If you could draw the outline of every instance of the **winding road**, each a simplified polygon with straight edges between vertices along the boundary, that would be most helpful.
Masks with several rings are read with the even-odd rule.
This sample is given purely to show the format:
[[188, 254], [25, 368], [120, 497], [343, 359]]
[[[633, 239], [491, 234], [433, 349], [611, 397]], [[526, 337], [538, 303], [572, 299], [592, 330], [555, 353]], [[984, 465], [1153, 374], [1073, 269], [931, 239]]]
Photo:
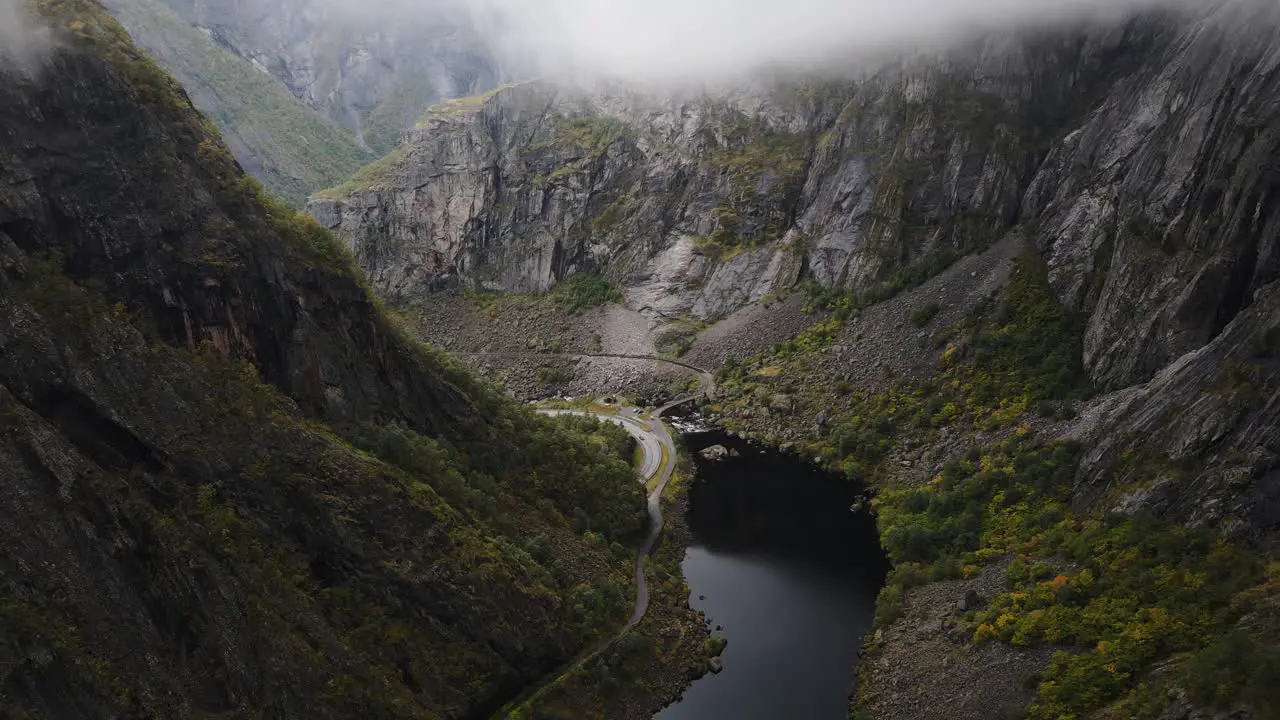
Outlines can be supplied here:
[[[647, 487], [654, 483], [646, 499], [650, 530], [638, 553], [635, 572], [637, 592], [632, 616], [623, 629], [592, 654], [582, 660], [584, 662], [605, 649], [642, 620], [648, 608], [649, 598], [646, 577], [647, 560], [663, 529], [663, 518], [661, 510], [661, 497], [674, 472], [677, 456], [674, 441], [667, 427], [661, 420], [661, 415], [675, 405], [669, 404], [656, 410], [644, 419], [638, 418], [636, 408], [619, 406], [617, 414], [574, 410], [539, 410], [541, 414], [550, 416], [579, 415], [591, 416], [620, 426], [634, 437], [642, 451], [642, 456], [637, 468], [641, 483]], [[688, 401], [682, 398], [677, 404]]]
[[693, 393], [675, 399], [642, 417], [638, 408], [617, 405], [616, 412], [599, 412], [584, 410], [542, 409], [539, 413], [547, 416], [586, 415], [619, 425], [634, 437], [642, 451], [636, 470], [641, 483], [646, 487], [652, 487], [647, 497], [649, 531], [638, 553], [635, 567], [636, 591], [632, 615], [620, 630], [558, 672], [546, 682], [539, 684], [503, 706], [492, 718], [498, 720], [507, 718], [553, 688], [573, 671], [601, 655], [642, 621], [648, 611], [650, 596], [646, 576], [647, 560], [662, 533], [664, 521], [661, 509], [661, 498], [674, 473], [677, 457], [677, 450], [669, 429], [662, 421], [662, 416], [675, 407], [706, 397], [715, 397], [715, 376], [709, 370], [671, 359], [656, 356], [598, 353], [473, 352], [468, 353], [454, 351], [455, 355], [476, 358], [492, 357], [581, 359], [586, 358], [603, 358], [652, 362], [679, 367], [696, 373], [701, 379], [700, 387]]
[[[631, 617], [619, 631], [557, 673], [554, 677], [507, 704], [493, 716], [493, 720], [502, 720], [553, 688], [575, 669], [581, 667], [606, 651], [642, 621], [648, 611], [650, 596], [646, 576], [647, 560], [662, 533], [664, 521], [661, 509], [662, 495], [674, 473], [677, 457], [676, 446], [668, 428], [661, 420], [663, 414], [675, 407], [698, 398], [714, 387], [714, 378], [707, 372], [694, 367], [708, 380], [699, 392], [677, 399], [658, 408], [645, 417], [641, 417], [637, 408], [618, 405], [616, 413], [581, 410], [545, 409], [537, 411], [546, 416], [586, 415], [619, 425], [636, 439], [643, 454], [636, 469], [641, 483], [647, 487], [653, 483], [646, 500], [650, 529], [638, 553], [635, 567], [636, 595]], [[667, 361], [657, 358], [644, 357], [637, 359]]]

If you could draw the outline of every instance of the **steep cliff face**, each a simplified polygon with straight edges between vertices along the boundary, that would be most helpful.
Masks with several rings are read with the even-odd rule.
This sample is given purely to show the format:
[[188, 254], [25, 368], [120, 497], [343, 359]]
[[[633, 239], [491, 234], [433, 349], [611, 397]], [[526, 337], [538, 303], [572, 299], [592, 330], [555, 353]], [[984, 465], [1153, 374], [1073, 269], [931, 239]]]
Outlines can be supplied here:
[[[1213, 3], [1188, 16], [1149, 15], [1120, 26], [984, 42], [946, 55], [913, 58], [848, 80], [701, 98], [646, 97], [611, 88], [589, 94], [531, 83], [439, 109], [413, 132], [406, 145], [354, 183], [314, 198], [308, 210], [349, 244], [381, 293], [398, 299], [454, 283], [507, 291], [542, 291], [578, 268], [599, 268], [621, 284], [631, 307], [712, 321], [806, 277], [828, 287], [859, 290], [913, 265], [982, 248], [1018, 224], [1030, 231], [1052, 266], [1055, 292], [1090, 317], [1085, 356], [1090, 375], [1109, 388], [1144, 380], [1173, 358], [1213, 338], [1276, 271], [1274, 178], [1275, 9], [1264, 3]], [[1215, 307], [1209, 318], [1178, 310], [1207, 298]]]
[[602, 267], [627, 289], [629, 304], [670, 314], [688, 313], [702, 320], [715, 319], [794, 283], [803, 274], [831, 287], [860, 287], [932, 253], [974, 249], [1018, 220], [1021, 193], [1062, 125], [1142, 43], [1143, 35], [1119, 30], [1108, 42], [1056, 38], [980, 44], [945, 58], [920, 58], [885, 67], [856, 82], [829, 82], [712, 96], [654, 97], [606, 86], [591, 94], [542, 84], [521, 85], [430, 113], [400, 150], [363, 178], [314, 199], [309, 210], [349, 242], [381, 292], [400, 298], [454, 281], [508, 291], [543, 291], [576, 268]]
[[[668, 314], [717, 315], [796, 280], [800, 257], [781, 247], [812, 137], [789, 129], [786, 113], [748, 114], [733, 103], [706, 98], [672, 99], [666, 104], [613, 87], [593, 96], [537, 82], [499, 89], [490, 96], [447, 103], [431, 110], [399, 150], [355, 182], [349, 198], [344, 188], [324, 193], [309, 206], [314, 214], [348, 240], [380, 293], [403, 298], [456, 283], [516, 292], [544, 292], [573, 271], [603, 267], [626, 285], [630, 304]], [[729, 196], [762, 209], [759, 217], [738, 217]], [[758, 238], [760, 247], [744, 252], [744, 238]]]
[[1103, 102], [1054, 147], [1027, 191], [1022, 215], [1037, 226], [1036, 241], [1049, 262], [1054, 290], [1068, 306], [1090, 315], [1083, 358], [1095, 379], [1112, 388], [1149, 377], [1154, 371], [1219, 334], [1264, 285], [1280, 278], [1280, 178], [1276, 159], [1280, 151], [1280, 55], [1276, 7], [1263, 3], [1226, 3], [1190, 25], [1164, 31], [1139, 68], [1117, 81]]
[[630, 553], [609, 548], [639, 534], [644, 501], [626, 461], [631, 449], [610, 430], [563, 428], [538, 419], [406, 337], [376, 305], [338, 247], [312, 222], [260, 194], [172, 80], [135, 49], [102, 7], [82, 0], [55, 0], [41, 5], [58, 41], [37, 74], [0, 66], [0, 408], [0, 643], [0, 705], [5, 716], [73, 718], [268, 715], [283, 717], [474, 717], [500, 705], [533, 680], [578, 652], [627, 613]]
[[1149, 511], [1190, 525], [1216, 527], [1222, 534], [1272, 547], [1280, 530], [1280, 374], [1280, 283], [1272, 281], [1252, 295], [1250, 304], [1208, 344], [1178, 359], [1147, 383], [1112, 393], [1089, 405], [1067, 435], [1087, 447], [1076, 484], [1081, 502], [1101, 505], [1122, 512]]

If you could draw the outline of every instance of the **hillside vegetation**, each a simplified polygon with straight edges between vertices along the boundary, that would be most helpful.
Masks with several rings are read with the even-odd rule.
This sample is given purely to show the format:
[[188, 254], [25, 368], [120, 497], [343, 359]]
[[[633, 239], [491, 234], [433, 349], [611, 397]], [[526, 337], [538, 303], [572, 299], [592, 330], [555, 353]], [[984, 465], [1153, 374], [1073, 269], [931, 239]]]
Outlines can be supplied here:
[[[974, 306], [954, 324], [938, 327], [930, 340], [939, 364], [923, 379], [888, 379], [878, 389], [856, 392], [848, 384], [811, 381], [812, 364], [866, 305], [866, 299], [823, 292], [814, 302], [830, 312], [798, 337], [720, 373], [718, 402], [731, 427], [753, 429], [750, 411], [760, 412], [780, 382], [796, 391], [794, 415], [824, 419], [794, 444], [798, 450], [872, 488], [882, 544], [894, 567], [875, 609], [878, 628], [885, 629], [903, 619], [916, 587], [975, 577], [991, 564], [1008, 563], [1004, 590], [947, 619], [943, 628], [975, 644], [1002, 643], [1015, 648], [1051, 647], [1057, 650], [1045, 668], [1026, 667], [1026, 683], [1036, 691], [1025, 716], [1036, 719], [1100, 717], [1156, 718], [1181, 697], [1203, 708], [1249, 707], [1258, 718], [1275, 717], [1280, 708], [1280, 628], [1272, 611], [1280, 600], [1280, 561], [1245, 540], [1221, 536], [1210, 527], [1188, 527], [1148, 510], [1124, 514], [1084, 502], [1076, 479], [1083, 448], [1036, 429], [1074, 416], [1076, 404], [1096, 394], [1081, 364], [1082, 320], [1054, 300], [1042, 261], [1030, 250], [1015, 260], [1001, 293]], [[1109, 491], [1113, 496], [1166, 481], [1189, 482], [1200, 470], [1202, 459], [1170, 459], [1132, 447], [1120, 457]], [[1232, 393], [1221, 382], [1264, 383], [1272, 349], [1259, 346], [1243, 367], [1222, 368], [1222, 380], [1207, 396]], [[921, 478], [911, 452], [921, 448], [947, 459]], [[922, 304], [908, 314], [914, 329], [930, 324], [940, 312], [938, 305]], [[876, 717], [863, 691], [852, 717]], [[886, 647], [874, 638], [867, 646], [873, 661]], [[873, 682], [863, 667], [863, 683]]]
[[59, 35], [56, 49], [39, 81], [0, 74], [0, 187], [24, 186], [23, 195], [0, 194], [0, 441], [7, 500], [0, 514], [0, 716], [26, 718], [152, 717], [463, 718], [490, 713], [534, 680], [617, 629], [631, 608], [634, 550], [644, 521], [643, 492], [630, 465], [633, 445], [623, 432], [591, 422], [559, 423], [539, 417], [414, 340], [372, 297], [344, 250], [325, 231], [243, 175], [210, 123], [198, 116], [173, 79], [133, 46], [123, 28], [91, 0], [45, 0], [40, 7]]
[[[109, 9], [136, 40], [158, 62], [177, 77], [200, 110], [214, 120], [240, 163], [270, 190], [299, 208], [315, 190], [338, 185], [374, 157], [354, 136], [305, 105], [274, 78], [245, 59], [217, 45], [208, 35], [191, 26], [160, 0], [106, 0]], [[398, 139], [398, 117], [389, 121]], [[380, 146], [393, 144], [383, 139]]]

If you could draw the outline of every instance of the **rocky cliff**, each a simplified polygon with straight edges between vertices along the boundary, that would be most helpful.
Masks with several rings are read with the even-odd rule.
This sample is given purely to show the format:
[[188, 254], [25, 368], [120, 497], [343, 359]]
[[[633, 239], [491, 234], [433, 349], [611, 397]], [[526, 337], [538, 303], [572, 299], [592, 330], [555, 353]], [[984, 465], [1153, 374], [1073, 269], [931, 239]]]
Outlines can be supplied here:
[[790, 287], [798, 276], [803, 255], [783, 246], [813, 142], [804, 120], [791, 121], [790, 109], [745, 111], [732, 101], [707, 98], [662, 101], [608, 86], [593, 95], [542, 83], [529, 83], [497, 90], [487, 96], [446, 103], [430, 111], [400, 149], [341, 188], [315, 197], [309, 211], [350, 243], [378, 292], [400, 299], [459, 284], [493, 290], [543, 292], [574, 271], [603, 268], [612, 279], [623, 280], [629, 304], [671, 315], [719, 316], [778, 287]]
[[[915, 57], [845, 80], [699, 97], [654, 97], [607, 87], [588, 93], [533, 82], [438, 108], [426, 117], [398, 151], [350, 184], [314, 198], [308, 210], [350, 245], [380, 293], [401, 299], [453, 284], [517, 292], [542, 292], [576, 270], [600, 269], [622, 286], [631, 307], [712, 321], [808, 277], [826, 287], [860, 290], [921, 263], [932, 265], [986, 245], [1017, 225], [1028, 230], [1051, 264], [1054, 289], [1071, 307], [1090, 314], [1084, 359], [1093, 377], [1114, 388], [1147, 378], [1175, 357], [1211, 339], [1277, 271], [1273, 216], [1275, 39], [1272, 9], [1264, 4], [1212, 3], [1190, 15], [1145, 15], [1125, 24], [1026, 37], [990, 39], [942, 56]], [[1206, 315], [1185, 309], [1203, 301], [1214, 306]], [[1164, 280], [1158, 289], [1146, 285], [1153, 273]]]
[[568, 428], [540, 420], [410, 339], [379, 308], [341, 250], [313, 223], [260, 192], [172, 80], [141, 54], [100, 6], [85, 0], [50, 0], [39, 5], [57, 40], [49, 55], [31, 68], [0, 67], [0, 353], [0, 659], [0, 713], [8, 717], [476, 717], [491, 711], [625, 619], [633, 558], [621, 545], [639, 536], [644, 501], [627, 462], [632, 448], [617, 433], [597, 427]]

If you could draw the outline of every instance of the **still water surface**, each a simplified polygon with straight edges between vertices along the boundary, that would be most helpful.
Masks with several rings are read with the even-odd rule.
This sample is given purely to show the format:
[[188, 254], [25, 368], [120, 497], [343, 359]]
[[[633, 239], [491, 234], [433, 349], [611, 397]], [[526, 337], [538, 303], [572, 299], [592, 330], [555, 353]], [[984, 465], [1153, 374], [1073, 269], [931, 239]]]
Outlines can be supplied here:
[[875, 595], [884, 579], [884, 565], [870, 516], [849, 512], [859, 490], [844, 479], [820, 471], [792, 456], [762, 451], [718, 434], [686, 439], [693, 451], [714, 443], [731, 445], [743, 455], [720, 463], [698, 461], [699, 479], [690, 490], [689, 524], [694, 537], [682, 566], [692, 591], [691, 604], [704, 612], [727, 640], [723, 672], [695, 681], [681, 701], [655, 716], [660, 720], [846, 720], [858, 649], [873, 617]]

